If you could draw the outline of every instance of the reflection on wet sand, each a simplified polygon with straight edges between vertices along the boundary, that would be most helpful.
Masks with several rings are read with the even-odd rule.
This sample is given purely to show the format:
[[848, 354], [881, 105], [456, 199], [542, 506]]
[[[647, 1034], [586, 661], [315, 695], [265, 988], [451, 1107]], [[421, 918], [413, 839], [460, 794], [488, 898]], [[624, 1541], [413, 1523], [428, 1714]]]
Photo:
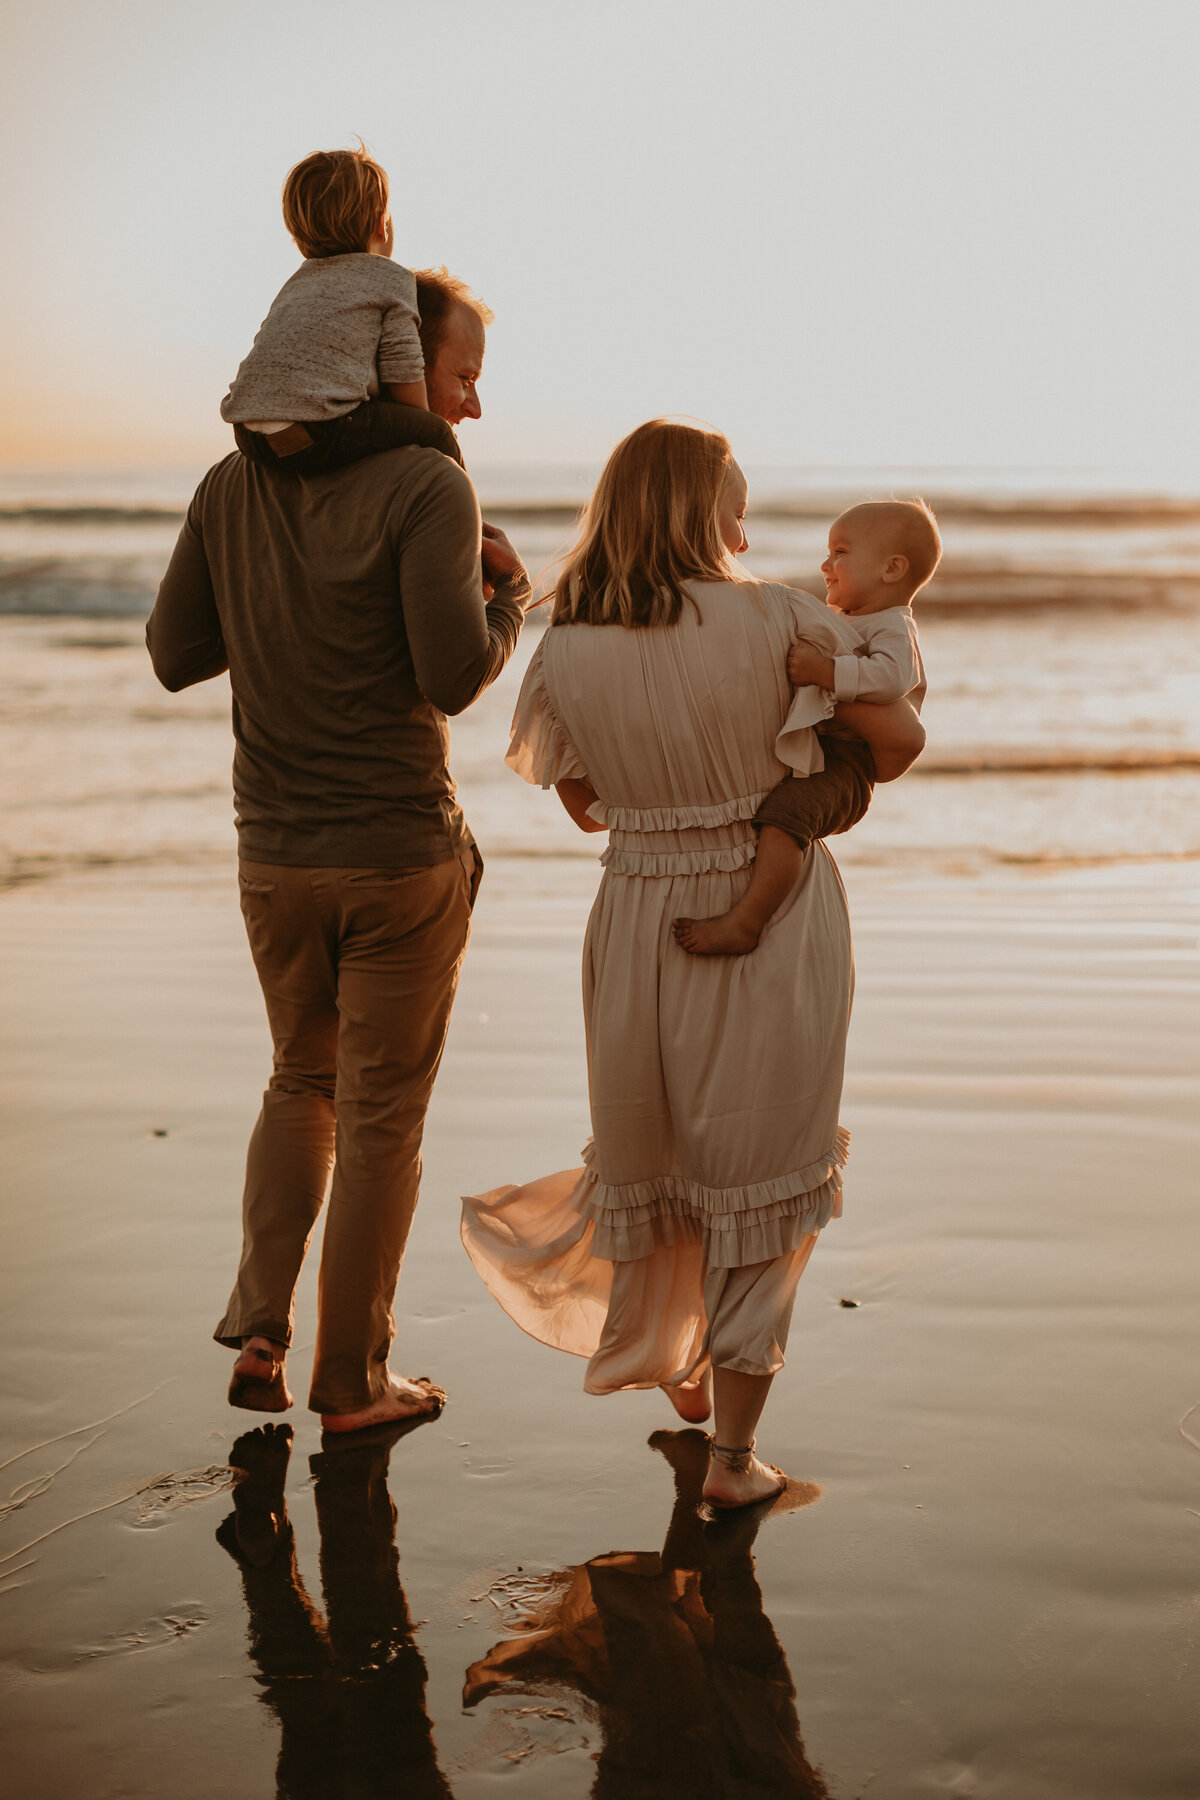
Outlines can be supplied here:
[[438, 1768], [425, 1699], [427, 1668], [415, 1644], [395, 1548], [396, 1511], [386, 1484], [391, 1445], [413, 1427], [410, 1423], [358, 1436], [310, 1459], [321, 1547], [320, 1568], [326, 1611], [324, 1619], [304, 1588], [283, 1493], [293, 1434], [288, 1426], [265, 1426], [239, 1437], [229, 1459], [242, 1472], [234, 1493], [235, 1510], [218, 1529], [217, 1539], [239, 1565], [249, 1614], [250, 1653], [259, 1670], [264, 1702], [277, 1714], [283, 1733], [277, 1772], [277, 1800], [396, 1800], [448, 1800], [451, 1791]]
[[549, 1579], [550, 1600], [531, 1634], [503, 1641], [467, 1671], [464, 1700], [469, 1707], [495, 1694], [544, 1695], [574, 1691], [597, 1710], [603, 1735], [591, 1800], [823, 1800], [829, 1790], [805, 1757], [795, 1706], [795, 1693], [782, 1647], [765, 1613], [751, 1554], [755, 1536], [768, 1511], [790, 1510], [819, 1498], [820, 1488], [795, 1482], [775, 1504], [705, 1520], [700, 1513], [701, 1489], [707, 1465], [707, 1437], [697, 1429], [655, 1433], [649, 1444], [669, 1461], [675, 1477], [675, 1501], [662, 1552], [607, 1553]]

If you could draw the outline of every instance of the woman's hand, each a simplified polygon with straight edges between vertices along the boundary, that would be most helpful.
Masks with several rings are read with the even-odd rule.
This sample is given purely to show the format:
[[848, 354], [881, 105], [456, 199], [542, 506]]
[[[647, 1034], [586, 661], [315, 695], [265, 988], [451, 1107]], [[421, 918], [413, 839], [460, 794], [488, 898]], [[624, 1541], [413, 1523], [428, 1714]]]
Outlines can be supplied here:
[[588, 782], [574, 778], [568, 778], [555, 784], [557, 793], [564, 807], [576, 825], [585, 832], [592, 833], [606, 831], [608, 827], [588, 816], [588, 808], [597, 802], [598, 796]]
[[897, 779], [912, 765], [925, 747], [926, 735], [915, 710], [905, 698], [885, 705], [859, 701], [837, 703], [834, 717], [866, 742], [872, 753], [878, 782], [884, 783]]

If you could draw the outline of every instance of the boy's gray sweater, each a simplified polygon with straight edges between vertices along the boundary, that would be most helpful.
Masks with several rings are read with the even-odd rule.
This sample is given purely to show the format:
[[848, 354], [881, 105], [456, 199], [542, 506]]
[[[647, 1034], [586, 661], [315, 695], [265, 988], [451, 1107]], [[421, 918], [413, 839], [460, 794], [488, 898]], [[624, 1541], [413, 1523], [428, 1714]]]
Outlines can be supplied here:
[[220, 408], [227, 423], [319, 421], [340, 417], [379, 393], [380, 383], [405, 384], [422, 380], [424, 366], [419, 338], [416, 285], [412, 272], [385, 257], [360, 252], [305, 260], [277, 295]]

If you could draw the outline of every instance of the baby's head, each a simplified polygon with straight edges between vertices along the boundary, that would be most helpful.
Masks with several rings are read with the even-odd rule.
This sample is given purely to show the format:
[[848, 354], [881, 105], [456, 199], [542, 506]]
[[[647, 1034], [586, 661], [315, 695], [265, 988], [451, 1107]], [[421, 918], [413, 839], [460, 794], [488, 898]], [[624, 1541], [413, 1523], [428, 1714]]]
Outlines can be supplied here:
[[360, 149], [315, 152], [290, 170], [283, 187], [283, 217], [288, 230], [306, 260], [371, 250], [390, 256], [393, 243], [387, 175], [360, 144]]
[[822, 566], [829, 605], [847, 615], [863, 615], [910, 604], [917, 592], [929, 582], [941, 559], [941, 542], [934, 515], [922, 499], [906, 501], [864, 502], [845, 511], [831, 526], [828, 541], [828, 555]]

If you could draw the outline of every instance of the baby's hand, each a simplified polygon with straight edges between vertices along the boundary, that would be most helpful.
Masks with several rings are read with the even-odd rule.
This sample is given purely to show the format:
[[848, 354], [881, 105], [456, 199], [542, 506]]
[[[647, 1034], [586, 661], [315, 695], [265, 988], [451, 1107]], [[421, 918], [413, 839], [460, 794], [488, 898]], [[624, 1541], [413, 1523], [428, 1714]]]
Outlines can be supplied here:
[[832, 658], [825, 655], [803, 640], [794, 642], [788, 654], [787, 669], [789, 680], [795, 688], [814, 685], [832, 690], [835, 674]]

